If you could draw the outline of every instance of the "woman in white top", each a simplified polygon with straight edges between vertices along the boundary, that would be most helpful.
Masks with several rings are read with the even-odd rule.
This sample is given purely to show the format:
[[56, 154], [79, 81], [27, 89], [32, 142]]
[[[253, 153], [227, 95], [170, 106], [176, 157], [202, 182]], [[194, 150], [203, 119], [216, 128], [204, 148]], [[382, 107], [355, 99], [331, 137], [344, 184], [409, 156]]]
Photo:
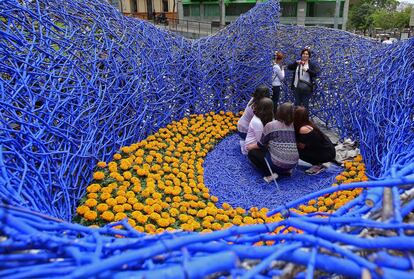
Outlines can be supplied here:
[[251, 121], [249, 127], [246, 138], [244, 148], [241, 152], [246, 155], [250, 149], [258, 148], [257, 143], [262, 139], [263, 130], [265, 125], [273, 120], [273, 101], [269, 98], [262, 98], [259, 102], [256, 107], [256, 111], [255, 115]]
[[284, 68], [282, 65], [283, 58], [283, 54], [279, 51], [275, 51], [275, 61], [273, 66], [272, 85], [272, 94], [273, 92], [272, 98], [274, 105], [274, 112], [276, 113], [281, 91], [281, 83], [284, 79], [285, 77], [285, 73]]
[[[245, 141], [249, 126], [249, 125], [254, 115], [255, 108], [260, 99], [264, 98], [265, 97], [269, 97], [269, 90], [266, 86], [262, 85], [261, 85], [256, 88], [256, 89], [246, 107], [243, 114], [239, 120], [237, 126], [238, 132], [243, 141], [244, 139]], [[241, 145], [242, 147], [242, 142]]]

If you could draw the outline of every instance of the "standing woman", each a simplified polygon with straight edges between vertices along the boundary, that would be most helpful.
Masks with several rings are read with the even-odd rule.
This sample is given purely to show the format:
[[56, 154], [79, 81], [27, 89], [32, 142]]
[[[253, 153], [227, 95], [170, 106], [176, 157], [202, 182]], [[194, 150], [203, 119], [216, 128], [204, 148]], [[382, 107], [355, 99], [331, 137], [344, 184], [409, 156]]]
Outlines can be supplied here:
[[297, 144], [300, 159], [313, 165], [311, 168], [306, 171], [309, 174], [316, 174], [324, 170], [326, 168], [321, 164], [335, 160], [336, 153], [335, 147], [328, 137], [313, 123], [309, 119], [309, 111], [303, 107], [298, 107], [295, 109], [294, 120], [294, 125]]
[[278, 104], [280, 96], [281, 88], [281, 83], [284, 79], [285, 77], [285, 73], [284, 68], [282, 65], [283, 58], [283, 54], [279, 51], [275, 51], [275, 61], [273, 66], [272, 85], [272, 98], [274, 105], [274, 113], [276, 114]]
[[291, 64], [289, 64], [287, 68], [290, 70], [294, 70], [294, 74], [292, 82], [292, 89], [294, 90], [295, 102], [294, 101], [295, 106], [302, 106], [309, 110], [309, 100], [312, 94], [314, 89], [315, 79], [317, 74], [319, 70], [315, 63], [310, 61], [311, 54], [310, 49], [306, 48], [301, 51], [301, 59]]

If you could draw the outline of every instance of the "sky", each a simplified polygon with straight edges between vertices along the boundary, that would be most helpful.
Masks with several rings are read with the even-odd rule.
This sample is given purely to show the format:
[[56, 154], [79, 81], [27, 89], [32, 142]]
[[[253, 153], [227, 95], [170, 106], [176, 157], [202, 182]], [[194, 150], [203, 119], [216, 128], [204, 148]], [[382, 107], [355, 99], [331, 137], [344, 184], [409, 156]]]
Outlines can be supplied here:
[[414, 4], [414, 0], [398, 0], [398, 2], [412, 4]]

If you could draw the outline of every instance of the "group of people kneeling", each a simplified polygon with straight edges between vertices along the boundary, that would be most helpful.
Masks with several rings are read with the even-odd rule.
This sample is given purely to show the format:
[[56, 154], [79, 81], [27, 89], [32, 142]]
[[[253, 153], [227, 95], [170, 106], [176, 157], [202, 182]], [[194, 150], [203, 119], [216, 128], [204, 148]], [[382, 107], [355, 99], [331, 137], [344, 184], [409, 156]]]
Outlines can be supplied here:
[[242, 139], [240, 142], [242, 153], [248, 156], [249, 160], [264, 174], [264, 181], [269, 182], [281, 175], [291, 175], [293, 170], [297, 165], [299, 159], [314, 165], [305, 172], [311, 174], [316, 174], [324, 170], [324, 166], [322, 164], [334, 160], [335, 156], [335, 148], [330, 140], [309, 118], [309, 112], [305, 107], [299, 106], [295, 106], [291, 103], [283, 103], [274, 110], [274, 102], [269, 97], [269, 89], [263, 85], [256, 89], [243, 114], [238, 123], [238, 132]]

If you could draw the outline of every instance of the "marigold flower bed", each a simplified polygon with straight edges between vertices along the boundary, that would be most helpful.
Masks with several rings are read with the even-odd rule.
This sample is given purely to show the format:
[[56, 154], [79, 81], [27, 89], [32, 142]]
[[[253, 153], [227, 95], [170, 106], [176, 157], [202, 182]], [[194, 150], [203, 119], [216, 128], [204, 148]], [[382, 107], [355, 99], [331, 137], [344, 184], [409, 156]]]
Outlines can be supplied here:
[[[163, 231], [180, 229], [190, 231], [208, 232], [230, 227], [234, 225], [245, 225], [281, 221], [280, 214], [270, 217], [265, 216], [269, 209], [253, 207], [248, 210], [239, 207], [235, 208], [224, 202], [221, 209], [217, 207], [218, 198], [209, 194], [209, 189], [204, 185], [203, 168], [204, 156], [222, 139], [236, 130], [237, 121], [240, 115], [229, 112], [211, 113], [201, 115], [192, 115], [179, 121], [175, 121], [140, 142], [121, 148], [120, 152], [114, 155], [112, 162], [98, 162], [92, 183], [86, 189], [87, 195], [81, 200], [75, 221], [85, 225], [101, 226], [128, 218], [128, 223], [138, 231], [149, 233], [159, 233]], [[294, 211], [299, 213], [324, 212], [331, 212], [348, 202], [360, 193], [360, 188], [353, 191], [344, 191], [310, 201], [307, 205], [302, 205]], [[336, 177], [337, 183], [347, 183], [367, 180], [364, 172], [365, 168], [359, 155], [354, 162], [345, 162], [346, 171]]]

